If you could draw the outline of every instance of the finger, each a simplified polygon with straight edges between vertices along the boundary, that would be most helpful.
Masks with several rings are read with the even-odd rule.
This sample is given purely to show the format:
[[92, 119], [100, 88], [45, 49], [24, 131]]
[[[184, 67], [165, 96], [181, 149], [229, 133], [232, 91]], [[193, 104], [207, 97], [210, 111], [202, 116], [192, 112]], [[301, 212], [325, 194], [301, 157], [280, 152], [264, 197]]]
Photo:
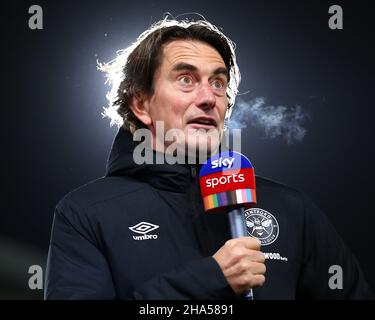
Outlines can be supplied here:
[[262, 263], [252, 262], [250, 268], [249, 267], [249, 272], [250, 272], [254, 275], [264, 275], [266, 272], [266, 268], [265, 264]]
[[257, 238], [249, 237], [244, 237], [243, 243], [244, 244], [246, 248], [260, 251], [261, 247], [261, 242]]
[[228, 240], [225, 245], [231, 248], [232, 248], [236, 247], [240, 245], [244, 246], [244, 247], [249, 249], [260, 250], [261, 244], [261, 243], [257, 238], [246, 236], [247, 237], [242, 237]]
[[253, 275], [250, 281], [250, 288], [252, 288], [262, 286], [264, 285], [266, 279], [264, 275]]
[[250, 249], [248, 255], [248, 256], [251, 260], [252, 261], [262, 263], [266, 262], [265, 261], [265, 256], [263, 252], [255, 250]]

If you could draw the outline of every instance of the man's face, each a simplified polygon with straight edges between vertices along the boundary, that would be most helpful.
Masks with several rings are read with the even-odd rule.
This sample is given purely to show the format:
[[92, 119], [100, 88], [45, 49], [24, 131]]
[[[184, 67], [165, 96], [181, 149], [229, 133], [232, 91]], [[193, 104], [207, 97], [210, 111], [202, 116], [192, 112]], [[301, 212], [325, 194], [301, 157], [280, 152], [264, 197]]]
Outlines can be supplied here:
[[[218, 51], [211, 46], [203, 42], [188, 40], [178, 40], [165, 44], [161, 64], [154, 74], [154, 91], [152, 96], [147, 99], [148, 109], [150, 120], [147, 126], [152, 130], [154, 138], [159, 141], [154, 145], [154, 149], [161, 151], [160, 146], [167, 148], [173, 141], [164, 141], [164, 137], [155, 137], [156, 121], [163, 121], [165, 133], [172, 129], [176, 129], [184, 135], [183, 145], [193, 149], [206, 148], [209, 155], [220, 143], [228, 103], [226, 91], [228, 81], [227, 77], [228, 71], [222, 58]], [[216, 134], [207, 134], [211, 132]]]

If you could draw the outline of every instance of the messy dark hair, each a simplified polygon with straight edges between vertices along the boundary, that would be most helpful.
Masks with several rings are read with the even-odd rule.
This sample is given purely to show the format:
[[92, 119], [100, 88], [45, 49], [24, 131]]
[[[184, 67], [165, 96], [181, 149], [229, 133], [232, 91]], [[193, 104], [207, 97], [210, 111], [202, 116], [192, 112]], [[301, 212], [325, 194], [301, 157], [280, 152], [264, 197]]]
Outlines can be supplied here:
[[112, 85], [112, 89], [107, 95], [109, 102], [109, 107], [105, 109], [103, 115], [111, 118], [111, 124], [123, 125], [124, 128], [132, 132], [137, 129], [146, 127], [133, 113], [130, 107], [133, 98], [142, 93], [148, 96], [153, 95], [153, 80], [155, 72], [162, 62], [163, 54], [163, 49], [166, 44], [176, 40], [195, 40], [207, 43], [217, 50], [221, 56], [228, 70], [228, 78], [229, 80], [227, 89], [228, 105], [227, 117], [229, 116], [236, 96], [240, 79], [240, 74], [237, 65], [234, 51], [235, 47], [233, 42], [228, 38], [216, 27], [204, 20], [194, 21], [193, 22], [172, 20], [167, 18], [154, 24], [147, 30], [140, 35], [135, 43], [126, 49], [118, 51], [118, 56], [113, 60], [106, 64], [99, 64], [99, 69], [107, 73], [107, 81]]

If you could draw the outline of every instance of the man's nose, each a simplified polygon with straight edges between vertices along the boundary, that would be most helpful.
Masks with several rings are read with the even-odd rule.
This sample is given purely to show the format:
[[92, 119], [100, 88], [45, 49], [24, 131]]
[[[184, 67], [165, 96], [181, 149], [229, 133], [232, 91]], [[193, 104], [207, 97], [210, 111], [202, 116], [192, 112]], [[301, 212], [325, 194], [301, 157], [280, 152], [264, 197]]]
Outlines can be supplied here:
[[211, 85], [207, 83], [208, 84], [201, 84], [199, 90], [198, 88], [198, 93], [196, 99], [196, 104], [199, 108], [206, 109], [211, 109], [215, 107], [216, 103], [216, 98], [213, 92]]

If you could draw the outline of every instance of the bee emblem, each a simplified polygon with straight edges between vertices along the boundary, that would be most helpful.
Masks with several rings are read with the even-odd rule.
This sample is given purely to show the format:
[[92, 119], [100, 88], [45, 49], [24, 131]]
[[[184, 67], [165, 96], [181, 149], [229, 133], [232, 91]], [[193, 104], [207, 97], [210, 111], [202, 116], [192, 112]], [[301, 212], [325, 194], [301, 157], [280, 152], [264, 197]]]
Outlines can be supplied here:
[[247, 228], [248, 235], [256, 238], [260, 240], [263, 245], [268, 245], [274, 242], [277, 238], [279, 234], [279, 225], [276, 219], [272, 214], [265, 210], [258, 208], [252, 208], [245, 211], [246, 224]]

